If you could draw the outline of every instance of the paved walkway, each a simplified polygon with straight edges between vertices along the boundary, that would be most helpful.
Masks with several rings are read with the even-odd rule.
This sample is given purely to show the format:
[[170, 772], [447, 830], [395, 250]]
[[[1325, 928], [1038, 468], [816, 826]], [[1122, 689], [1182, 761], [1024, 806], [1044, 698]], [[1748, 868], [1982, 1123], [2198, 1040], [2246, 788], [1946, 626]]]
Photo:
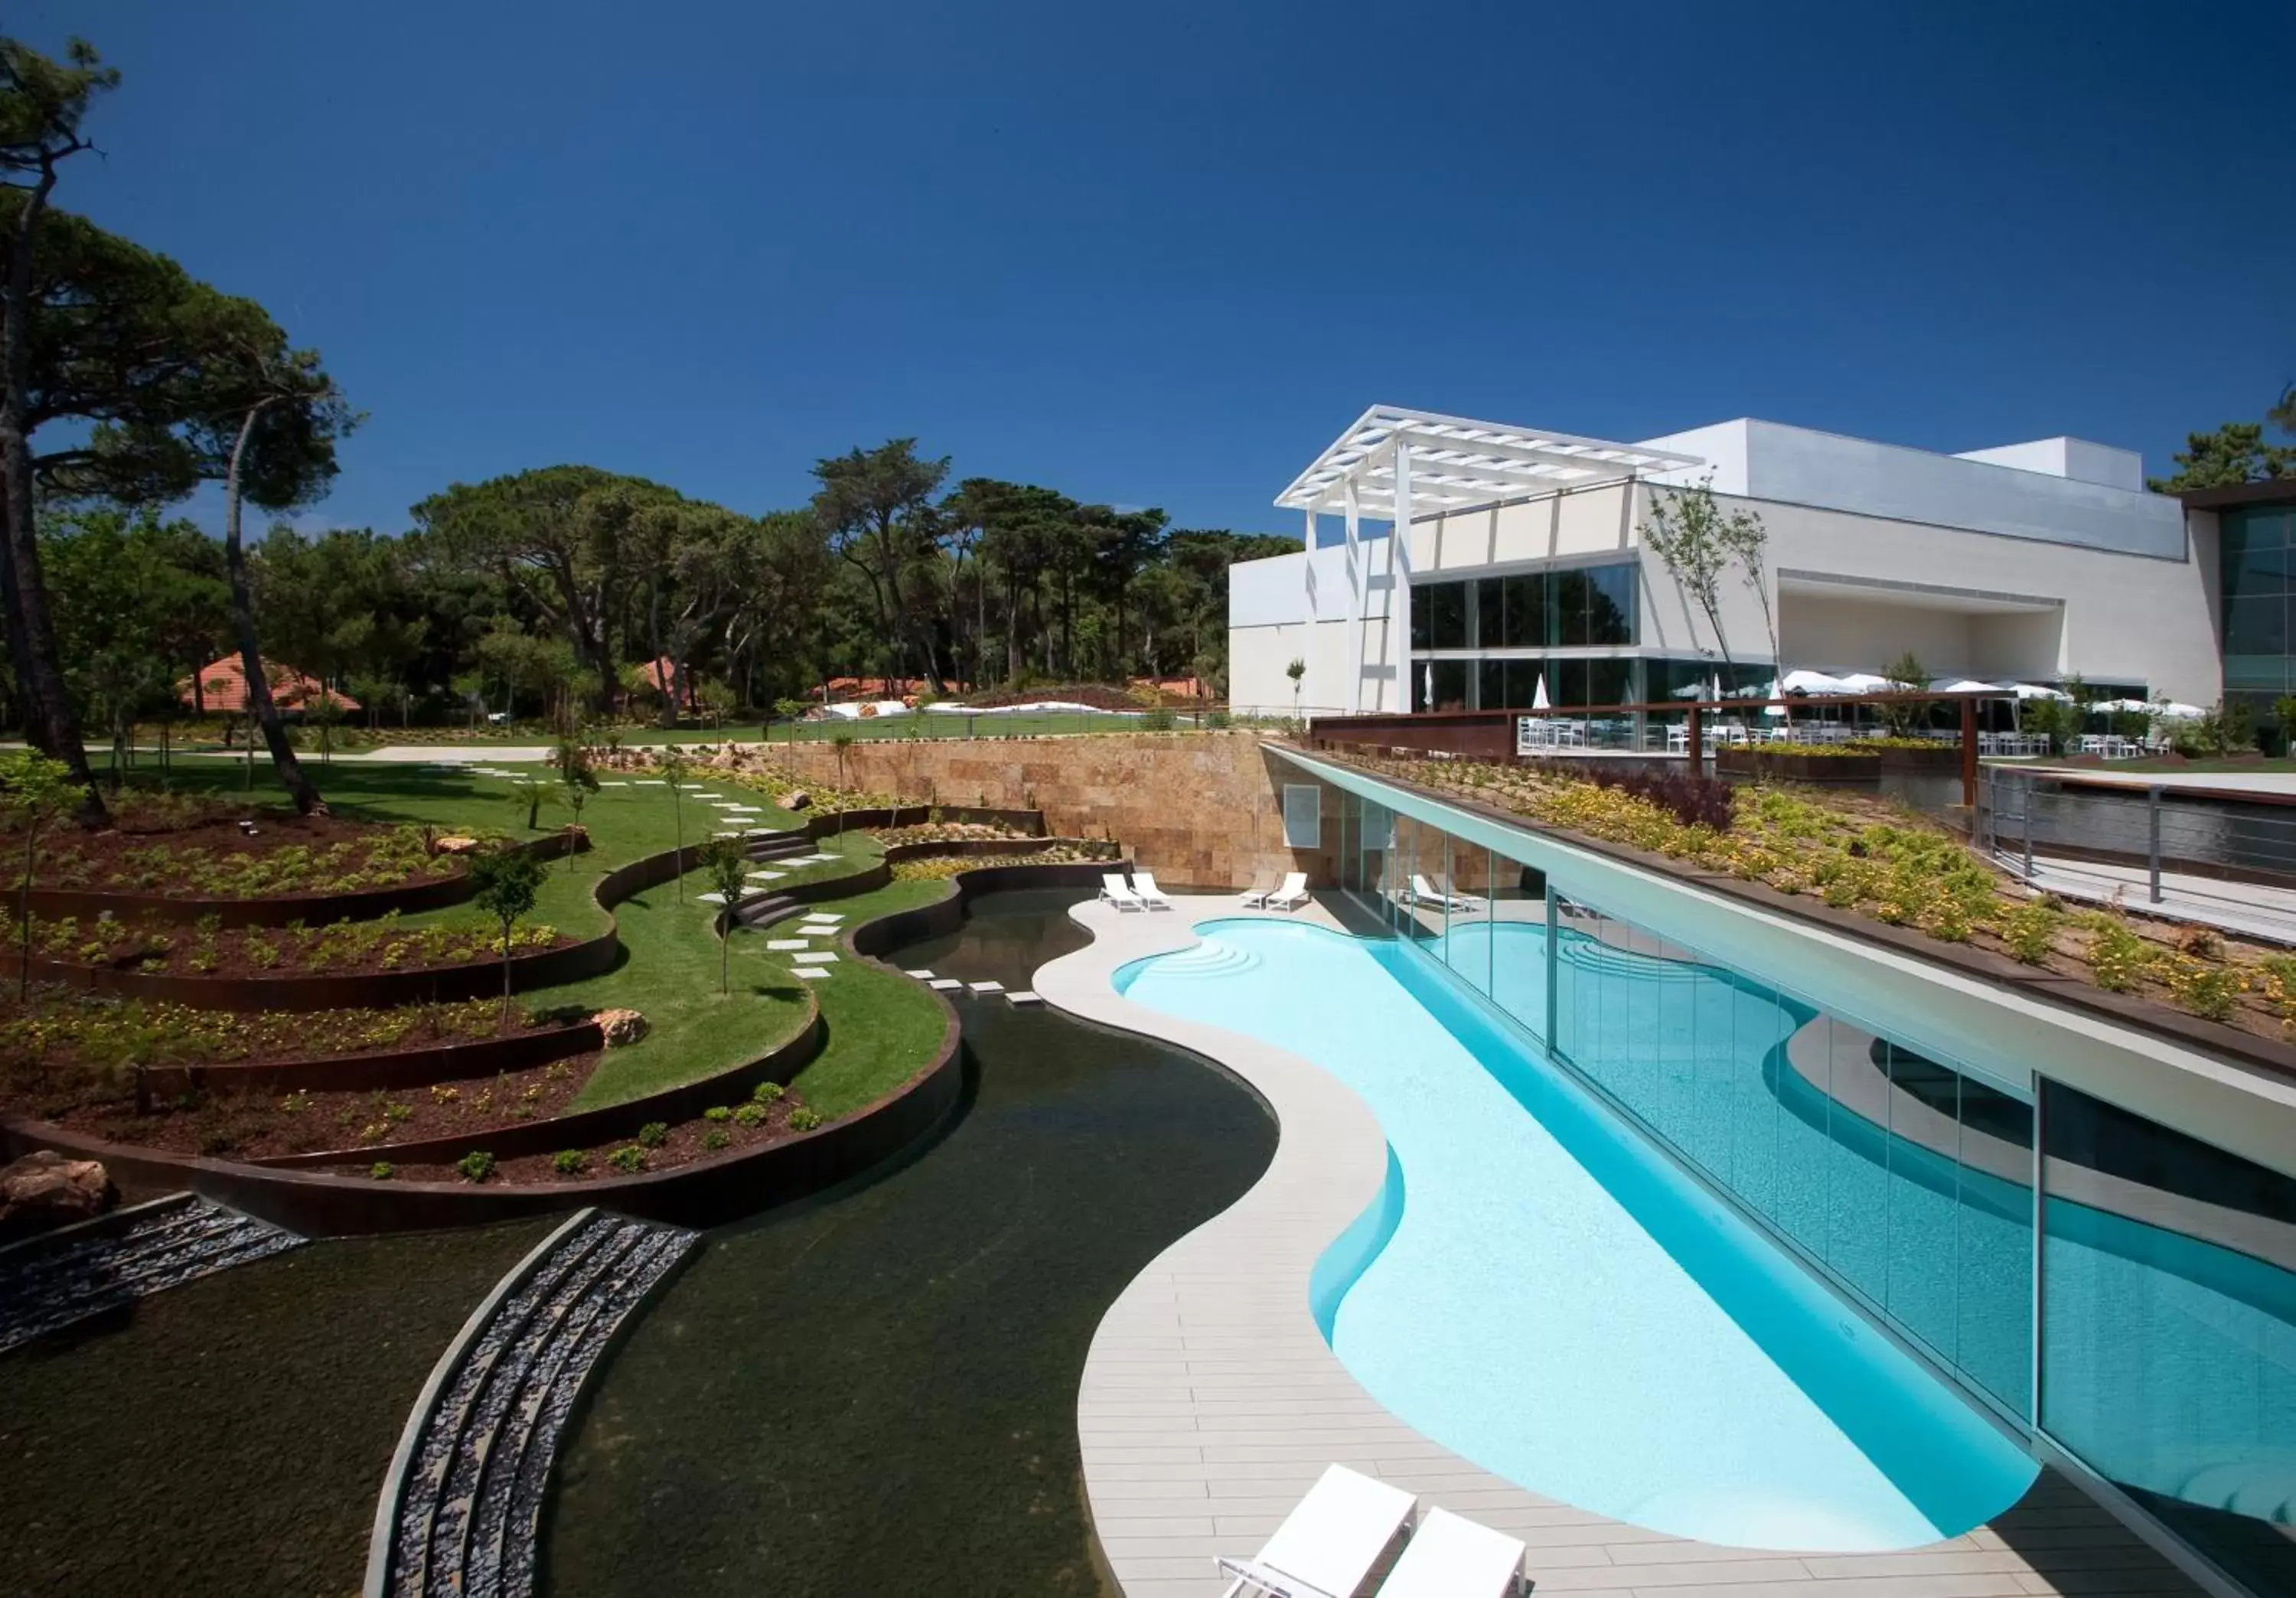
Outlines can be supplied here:
[[[2149, 877], [2146, 867], [2035, 856], [2032, 886], [2063, 897], [2103, 904], [2118, 900], [2129, 911], [2209, 924], [2228, 931], [2296, 947], [2296, 889], [2164, 870], [2161, 874], [2162, 900], [2156, 906], [2149, 898]], [[2021, 877], [2022, 856], [2005, 852], [1998, 862]]]
[[[1387, 1145], [1375, 1118], [1357, 1095], [1308, 1061], [1234, 1033], [1152, 1012], [1117, 995], [1110, 978], [1127, 961], [1195, 944], [1194, 921], [1242, 913], [1235, 896], [1176, 896], [1176, 912], [1144, 914], [1086, 903], [1070, 913], [1095, 935], [1093, 945], [1042, 966], [1033, 982], [1044, 1001], [1090, 1020], [1161, 1037], [1210, 1057], [1262, 1095], [1282, 1124], [1278, 1149], [1267, 1173], [1235, 1205], [1170, 1246], [1128, 1286], [1103, 1317], [1089, 1350], [1077, 1407], [1086, 1496], [1103, 1549], [1127, 1598], [1210, 1598], [1223, 1591], [1214, 1556], [1252, 1553], [1330, 1462], [1344, 1463], [1525, 1540], [1539, 1593], [1594, 1590], [1668, 1598], [2020, 1598], [2054, 1594], [2196, 1594], [2191, 1584], [2064, 1479], [2046, 1471], [2025, 1499], [1993, 1524], [1924, 1549], [1882, 1554], [1805, 1554], [1712, 1546], [1650, 1532], [1536, 1496], [1480, 1470], [1388, 1414], [1357, 1382], [1324, 1341], [1309, 1312], [1308, 1275], [1325, 1246], [1371, 1202], [1384, 1180]], [[1300, 914], [1336, 925], [1320, 905]]]

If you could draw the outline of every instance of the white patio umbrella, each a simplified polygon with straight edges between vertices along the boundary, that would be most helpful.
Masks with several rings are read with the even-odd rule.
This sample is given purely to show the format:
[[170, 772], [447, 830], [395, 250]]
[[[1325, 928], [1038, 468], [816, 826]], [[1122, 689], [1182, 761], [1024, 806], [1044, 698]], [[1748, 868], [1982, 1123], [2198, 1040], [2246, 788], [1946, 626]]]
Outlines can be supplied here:
[[1782, 685], [1786, 692], [1818, 695], [1838, 694], [1853, 692], [1841, 679], [1825, 673], [1804, 668], [1792, 671], [1785, 675]]
[[2021, 701], [2046, 699], [2070, 703], [2071, 696], [2059, 690], [2045, 686], [2020, 683], [2009, 684], [2009, 690]]
[[1897, 689], [1899, 685], [1890, 679], [1870, 673], [1855, 672], [1844, 675], [1840, 680], [1843, 685], [1841, 692], [1857, 694], [1887, 692]]
[[2148, 714], [2159, 713], [2161, 707], [2144, 700], [2126, 698], [2098, 701], [2091, 707], [2095, 710], [2109, 713], [2131, 712]]
[[1933, 679], [1930, 686], [1936, 692], [1952, 693], [1997, 692], [2003, 691], [2000, 685], [1977, 680], [1964, 678], [1949, 680]]
[[1423, 673], [1423, 695], [1428, 709], [1431, 711], [1438, 708], [1436, 704], [1432, 672], [1432, 665], [1431, 661], [1425, 664]]
[[1532, 706], [1533, 710], [1546, 710], [1551, 709], [1551, 705], [1543, 671], [1537, 676]]
[[2179, 701], [2163, 701], [2150, 706], [2153, 712], [2164, 719], [2177, 720], [2188, 720], [2200, 719], [2209, 713], [2202, 708]]

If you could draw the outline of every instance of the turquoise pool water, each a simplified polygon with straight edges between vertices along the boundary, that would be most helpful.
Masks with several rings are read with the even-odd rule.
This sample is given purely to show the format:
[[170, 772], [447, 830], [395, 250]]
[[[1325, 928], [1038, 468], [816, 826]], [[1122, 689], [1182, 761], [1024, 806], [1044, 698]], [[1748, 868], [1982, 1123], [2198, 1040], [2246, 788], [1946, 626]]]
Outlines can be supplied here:
[[1387, 1192], [1329, 1250], [1312, 1286], [1317, 1315], [1337, 1354], [1383, 1406], [1474, 1463], [1538, 1494], [1662, 1532], [1741, 1546], [1857, 1552], [1912, 1546], [1962, 1533], [2014, 1503], [2036, 1475], [2025, 1453], [1576, 1084], [1433, 976], [1400, 944], [1357, 940], [1305, 925], [1249, 920], [1205, 922], [1201, 947], [1127, 966], [1116, 982], [1136, 1003], [1258, 1037], [1310, 1059], [1360, 1093], [1380, 1119], [1392, 1154]]

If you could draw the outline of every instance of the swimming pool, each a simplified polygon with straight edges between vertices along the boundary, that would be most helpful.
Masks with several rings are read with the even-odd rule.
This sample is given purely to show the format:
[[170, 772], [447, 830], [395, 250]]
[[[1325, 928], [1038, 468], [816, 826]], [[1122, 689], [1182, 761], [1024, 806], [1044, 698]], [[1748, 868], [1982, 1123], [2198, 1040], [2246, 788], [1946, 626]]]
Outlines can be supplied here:
[[[1246, 920], [1204, 922], [1198, 947], [1133, 963], [1116, 974], [1119, 989], [1144, 1006], [1246, 1034], [1310, 1059], [1361, 1094], [1381, 1122], [1392, 1154], [1387, 1192], [1328, 1252], [1313, 1284], [1316, 1312], [1335, 1352], [1379, 1403], [1432, 1438], [1526, 1489], [1654, 1530], [1731, 1545], [1850, 1552], [1908, 1547], [1960, 1534], [2016, 1502], [2037, 1472], [2021, 1449], [1570, 1079], [1434, 976], [1400, 943], [1362, 941], [1303, 924]], [[1750, 1030], [1746, 1045], [1767, 1052], [1777, 1042]]]

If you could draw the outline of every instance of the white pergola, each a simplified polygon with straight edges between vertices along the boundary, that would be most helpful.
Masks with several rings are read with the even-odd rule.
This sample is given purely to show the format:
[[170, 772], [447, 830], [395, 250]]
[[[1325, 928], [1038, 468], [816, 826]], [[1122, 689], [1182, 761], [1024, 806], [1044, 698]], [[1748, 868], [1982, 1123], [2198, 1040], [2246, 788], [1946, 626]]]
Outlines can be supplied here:
[[[1373, 406], [1335, 440], [1276, 498], [1276, 506], [1303, 511], [1308, 550], [1316, 549], [1318, 514], [1330, 511], [1343, 516], [1348, 579], [1348, 711], [1361, 710], [1364, 635], [1369, 582], [1359, 529], [1363, 516], [1392, 522], [1397, 535], [1388, 539], [1384, 575], [1390, 589], [1390, 651], [1397, 662], [1398, 707], [1410, 701], [1410, 557], [1406, 533], [1411, 522], [1450, 512], [1701, 466], [1702, 458], [1649, 447], [1390, 406]], [[1303, 591], [1304, 621], [1317, 619], [1312, 553]]]

